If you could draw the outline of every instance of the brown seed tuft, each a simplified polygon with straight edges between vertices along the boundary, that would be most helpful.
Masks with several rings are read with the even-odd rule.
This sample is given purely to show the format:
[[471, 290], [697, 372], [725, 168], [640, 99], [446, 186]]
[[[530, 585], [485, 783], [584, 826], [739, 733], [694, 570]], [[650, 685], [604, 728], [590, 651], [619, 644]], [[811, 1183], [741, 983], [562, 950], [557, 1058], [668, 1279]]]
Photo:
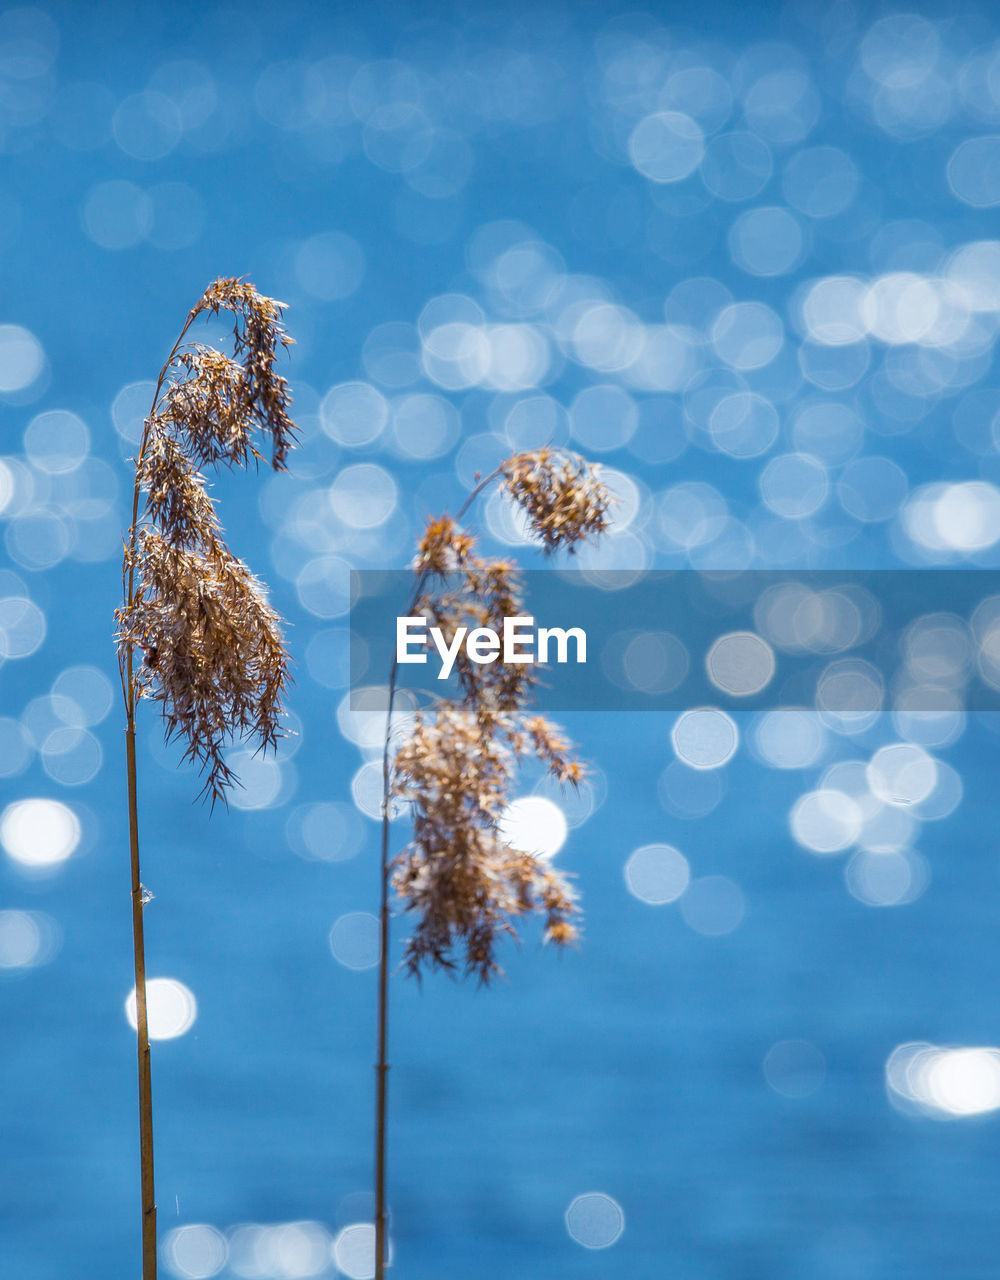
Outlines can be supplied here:
[[[458, 701], [439, 701], [415, 717], [413, 728], [394, 754], [391, 793], [411, 805], [413, 839], [394, 864], [393, 888], [418, 921], [406, 945], [404, 964], [416, 976], [426, 967], [454, 970], [461, 965], [485, 984], [498, 974], [497, 947], [503, 936], [516, 936], [514, 920], [531, 912], [542, 915], [546, 939], [562, 946], [577, 938], [578, 906], [569, 882], [540, 859], [505, 842], [500, 829], [502, 814], [510, 800], [520, 758], [534, 754], [558, 782], [576, 784], [584, 773], [563, 733], [543, 716], [529, 712], [534, 676], [530, 665], [475, 664], [461, 650], [455, 666], [463, 697]], [[523, 614], [520, 577], [513, 563], [481, 557], [474, 537], [448, 516], [430, 521], [418, 545], [413, 613], [422, 614], [450, 640], [460, 626], [502, 628], [503, 618]], [[605, 530], [611, 498], [593, 470], [583, 459], [541, 450], [502, 462], [495, 476], [528, 514], [547, 551], [575, 547], [582, 539]]]
[[[266, 750], [281, 736], [282, 695], [289, 681], [289, 661], [276, 612], [270, 607], [264, 586], [228, 548], [200, 466], [246, 467], [260, 459], [254, 433], [270, 438], [273, 468], [282, 469], [297, 432], [288, 412], [291, 401], [286, 380], [273, 371], [276, 350], [291, 343], [279, 321], [284, 305], [262, 296], [247, 281], [217, 280], [190, 313], [182, 335], [164, 367], [136, 460], [136, 519], [124, 548], [125, 600], [117, 614], [119, 655], [130, 713], [137, 697], [149, 697], [161, 704], [168, 738], [178, 733], [188, 741], [185, 757], [197, 761], [205, 776], [204, 791], [215, 804], [237, 780], [225, 761], [224, 750], [234, 738], [246, 738]], [[182, 342], [195, 318], [223, 310], [234, 314], [234, 359], [212, 348]], [[133, 670], [134, 654], [143, 655], [137, 670]], [[145, 507], [139, 512], [139, 494], [145, 494]]]
[[547, 447], [516, 455], [500, 465], [504, 488], [526, 512], [533, 530], [549, 553], [564, 547], [572, 553], [578, 543], [607, 529], [612, 498], [599, 477], [599, 469], [574, 453], [556, 451]]

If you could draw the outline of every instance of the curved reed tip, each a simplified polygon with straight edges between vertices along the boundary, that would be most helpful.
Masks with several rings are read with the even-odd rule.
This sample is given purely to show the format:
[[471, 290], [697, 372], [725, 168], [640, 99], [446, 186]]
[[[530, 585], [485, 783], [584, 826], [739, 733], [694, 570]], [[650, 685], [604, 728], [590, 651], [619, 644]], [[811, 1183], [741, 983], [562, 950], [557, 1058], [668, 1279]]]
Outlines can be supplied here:
[[237, 278], [219, 278], [206, 291], [193, 313], [227, 311], [234, 316], [234, 361], [209, 348], [196, 346], [180, 356], [177, 363], [188, 371], [181, 383], [192, 391], [201, 388], [210, 402], [194, 405], [191, 413], [185, 416], [184, 393], [179, 396], [178, 416], [189, 420], [184, 428], [188, 433], [199, 463], [224, 461], [230, 464], [246, 465], [248, 455], [259, 458], [248, 437], [255, 427], [271, 439], [273, 468], [285, 469], [287, 455], [296, 443], [297, 429], [289, 414], [292, 398], [286, 379], [274, 371], [277, 350], [294, 344], [280, 321], [287, 305], [259, 293], [251, 283]]
[[600, 479], [600, 469], [575, 453], [544, 448], [515, 455], [500, 465], [503, 486], [527, 514], [532, 528], [548, 554], [564, 546], [572, 553], [581, 541], [604, 532], [609, 524], [609, 513], [614, 499]]

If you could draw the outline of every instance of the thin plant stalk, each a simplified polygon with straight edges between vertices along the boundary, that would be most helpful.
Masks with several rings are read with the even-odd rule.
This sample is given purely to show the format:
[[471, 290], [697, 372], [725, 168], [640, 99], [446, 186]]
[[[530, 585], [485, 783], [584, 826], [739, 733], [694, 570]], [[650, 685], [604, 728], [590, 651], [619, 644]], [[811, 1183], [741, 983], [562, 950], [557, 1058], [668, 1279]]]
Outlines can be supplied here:
[[[380, 957], [378, 983], [378, 1017], [376, 1081], [376, 1124], [374, 1169], [375, 1185], [375, 1280], [383, 1280], [386, 1248], [385, 1178], [386, 1156], [387, 1085], [388, 986], [389, 909], [389, 826], [388, 803], [390, 763], [387, 731], [383, 762], [383, 809], [381, 842]], [[396, 668], [394, 661], [387, 714], [391, 720]]]
[[[384, 1280], [387, 1257], [386, 1208], [385, 1184], [387, 1143], [388, 1009], [388, 981], [390, 926], [390, 883], [391, 877], [390, 834], [391, 744], [392, 721], [398, 676], [398, 664], [395, 654], [391, 665], [387, 701], [387, 713], [382, 762], [382, 782], [383, 788], [381, 834], [380, 889], [380, 950], [378, 984], [378, 1024], [377, 1035], [375, 1157], [374, 1163], [375, 1239], [375, 1280]], [[479, 494], [502, 473], [499, 468], [479, 481], [467, 497], [455, 518], [458, 522], [465, 516]], [[425, 570], [418, 578], [406, 612], [412, 612], [429, 575]]]
[[140, 877], [134, 720], [130, 712], [126, 735], [131, 875], [132, 919], [136, 1002], [139, 1104], [143, 1280], [156, 1280], [156, 1206], [155, 1202], [150, 1048], [148, 1034], [143, 923], [143, 891]]
[[[157, 1238], [155, 1194], [151, 1059], [148, 1031], [143, 913], [145, 902], [140, 870], [137, 773], [135, 743], [135, 718], [136, 692], [132, 651], [129, 647], [121, 675], [126, 712], [126, 764], [128, 796], [133, 949], [136, 1006], [140, 1151], [140, 1175], [142, 1238], [142, 1280], [157, 1280]], [[137, 457], [131, 521], [128, 537], [128, 572], [124, 584], [124, 605], [133, 604], [135, 591], [134, 567], [141, 492], [141, 463], [148, 441], [150, 424], [153, 419], [166, 374], [196, 316], [191, 312], [159, 376], [149, 414], [145, 422]]]

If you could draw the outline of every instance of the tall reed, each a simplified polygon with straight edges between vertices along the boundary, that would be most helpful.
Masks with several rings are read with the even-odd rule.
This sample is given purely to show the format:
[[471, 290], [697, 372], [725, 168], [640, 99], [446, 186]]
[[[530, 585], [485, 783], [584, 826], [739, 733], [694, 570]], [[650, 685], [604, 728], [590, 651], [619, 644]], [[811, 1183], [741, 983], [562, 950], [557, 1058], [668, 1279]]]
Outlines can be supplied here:
[[[155, 1280], [157, 1267], [152, 1105], [143, 926], [146, 896], [140, 876], [135, 723], [137, 703], [144, 697], [160, 704], [168, 739], [179, 735], [186, 743], [184, 758], [196, 762], [205, 778], [203, 792], [214, 806], [238, 780], [225, 761], [225, 749], [236, 737], [272, 749], [281, 735], [282, 694], [289, 681], [288, 658], [276, 612], [270, 607], [264, 587], [228, 548], [200, 466], [245, 467], [262, 459], [255, 445], [256, 433], [270, 441], [272, 467], [282, 470], [296, 436], [287, 381], [274, 370], [277, 353], [292, 344], [280, 322], [285, 305], [263, 296], [244, 280], [218, 279], [192, 309], [160, 373], [136, 457], [131, 523], [124, 541], [121, 607], [116, 610], [118, 655], [124, 701], [138, 1061], [143, 1280]], [[233, 321], [233, 356], [186, 339], [197, 319], [228, 312]]]
[[[531, 912], [543, 916], [545, 940], [562, 946], [577, 938], [577, 899], [567, 880], [530, 853], [510, 847], [499, 827], [521, 758], [534, 755], [558, 781], [575, 785], [583, 774], [567, 740], [546, 718], [530, 710], [534, 673], [529, 665], [475, 664], [461, 652], [456, 664], [461, 696], [438, 701], [416, 714], [404, 740], [393, 744], [393, 718], [398, 672], [395, 659], [390, 672], [383, 764], [378, 1042], [374, 1183], [376, 1280], [383, 1280], [387, 1261], [386, 1208], [388, 977], [392, 889], [417, 922], [404, 950], [404, 968], [419, 979], [424, 969], [463, 970], [484, 985], [500, 974], [496, 948], [503, 936], [516, 937], [514, 920]], [[454, 520], [446, 515], [429, 522], [418, 545], [414, 567], [415, 583], [407, 614], [425, 616], [450, 642], [459, 626], [503, 628], [503, 618], [523, 614], [520, 577], [514, 563], [480, 556], [474, 536], [460, 524], [477, 496], [495, 482], [521, 507], [546, 552], [575, 548], [583, 539], [606, 530], [611, 499], [595, 470], [577, 455], [545, 449], [513, 456], [477, 484]], [[410, 805], [412, 840], [398, 856], [390, 860], [390, 810], [394, 800]]]

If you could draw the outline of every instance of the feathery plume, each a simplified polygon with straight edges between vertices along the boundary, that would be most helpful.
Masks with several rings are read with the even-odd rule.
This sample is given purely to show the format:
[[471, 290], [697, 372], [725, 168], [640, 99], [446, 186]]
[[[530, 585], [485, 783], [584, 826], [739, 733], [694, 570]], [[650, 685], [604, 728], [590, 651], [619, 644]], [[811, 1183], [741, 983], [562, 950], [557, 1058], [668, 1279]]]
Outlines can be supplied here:
[[[465, 973], [475, 974], [483, 985], [500, 973], [495, 951], [502, 936], [516, 937], [514, 919], [536, 910], [544, 916], [546, 939], [562, 945], [576, 939], [576, 898], [566, 879], [529, 853], [514, 848], [501, 836], [500, 821], [509, 797], [519, 757], [536, 747], [536, 740], [515, 717], [496, 711], [485, 715], [469, 707], [444, 702], [428, 714], [417, 714], [415, 727], [396, 755], [394, 794], [412, 805], [413, 841], [396, 861], [393, 883], [397, 894], [419, 919], [407, 943], [404, 964], [417, 977], [424, 966], [455, 970], [457, 951], [462, 950]], [[553, 770], [558, 777], [565, 764], [573, 781], [582, 776], [578, 762], [561, 761]]]
[[526, 512], [532, 529], [541, 541], [547, 554], [564, 547], [572, 554], [580, 542], [605, 531], [609, 523], [609, 513], [613, 500], [600, 478], [599, 469], [579, 455], [546, 448], [515, 455], [500, 465], [503, 487]]
[[234, 316], [234, 358], [202, 344], [177, 344], [160, 377], [160, 393], [146, 423], [136, 467], [136, 487], [147, 497], [144, 510], [131, 529], [124, 560], [125, 603], [118, 613], [118, 650], [126, 676], [135, 651], [145, 656], [131, 678], [135, 697], [148, 697], [161, 704], [168, 738], [180, 734], [187, 742], [185, 757], [198, 763], [205, 777], [204, 791], [215, 804], [236, 781], [224, 758], [224, 749], [235, 736], [249, 738], [263, 748], [273, 747], [281, 734], [281, 696], [289, 681], [289, 662], [277, 615], [268, 602], [264, 586], [226, 545], [201, 466], [245, 467], [262, 459], [256, 440], [270, 440], [272, 466], [281, 471], [297, 432], [289, 414], [291, 398], [286, 380], [273, 370], [276, 352], [292, 343], [279, 321], [284, 305], [261, 295], [246, 281], [216, 280], [189, 315], [185, 333], [197, 316], [227, 311]]
[[[410, 803], [414, 838], [395, 864], [392, 887], [418, 922], [406, 945], [404, 964], [416, 976], [424, 965], [455, 970], [460, 952], [465, 969], [485, 984], [500, 972], [495, 951], [501, 936], [516, 936], [514, 919], [536, 910], [545, 918], [545, 939], [564, 945], [577, 937], [575, 896], [566, 879], [531, 854], [511, 847], [502, 837], [499, 823], [510, 798], [519, 759], [533, 754], [558, 781], [575, 785], [584, 774], [565, 737], [545, 717], [528, 711], [536, 675], [530, 664], [473, 663], [461, 648], [454, 663], [462, 694], [461, 704], [441, 702], [416, 716], [414, 730], [396, 752], [391, 794]], [[414, 611], [440, 630], [448, 644], [460, 627], [502, 630], [504, 618], [523, 614], [521, 579], [512, 562], [479, 556], [475, 537], [447, 516], [430, 521], [420, 541], [414, 566], [418, 583]], [[596, 469], [580, 457], [544, 449], [508, 458], [495, 475], [527, 514], [546, 551], [574, 548], [607, 527], [611, 498]]]

